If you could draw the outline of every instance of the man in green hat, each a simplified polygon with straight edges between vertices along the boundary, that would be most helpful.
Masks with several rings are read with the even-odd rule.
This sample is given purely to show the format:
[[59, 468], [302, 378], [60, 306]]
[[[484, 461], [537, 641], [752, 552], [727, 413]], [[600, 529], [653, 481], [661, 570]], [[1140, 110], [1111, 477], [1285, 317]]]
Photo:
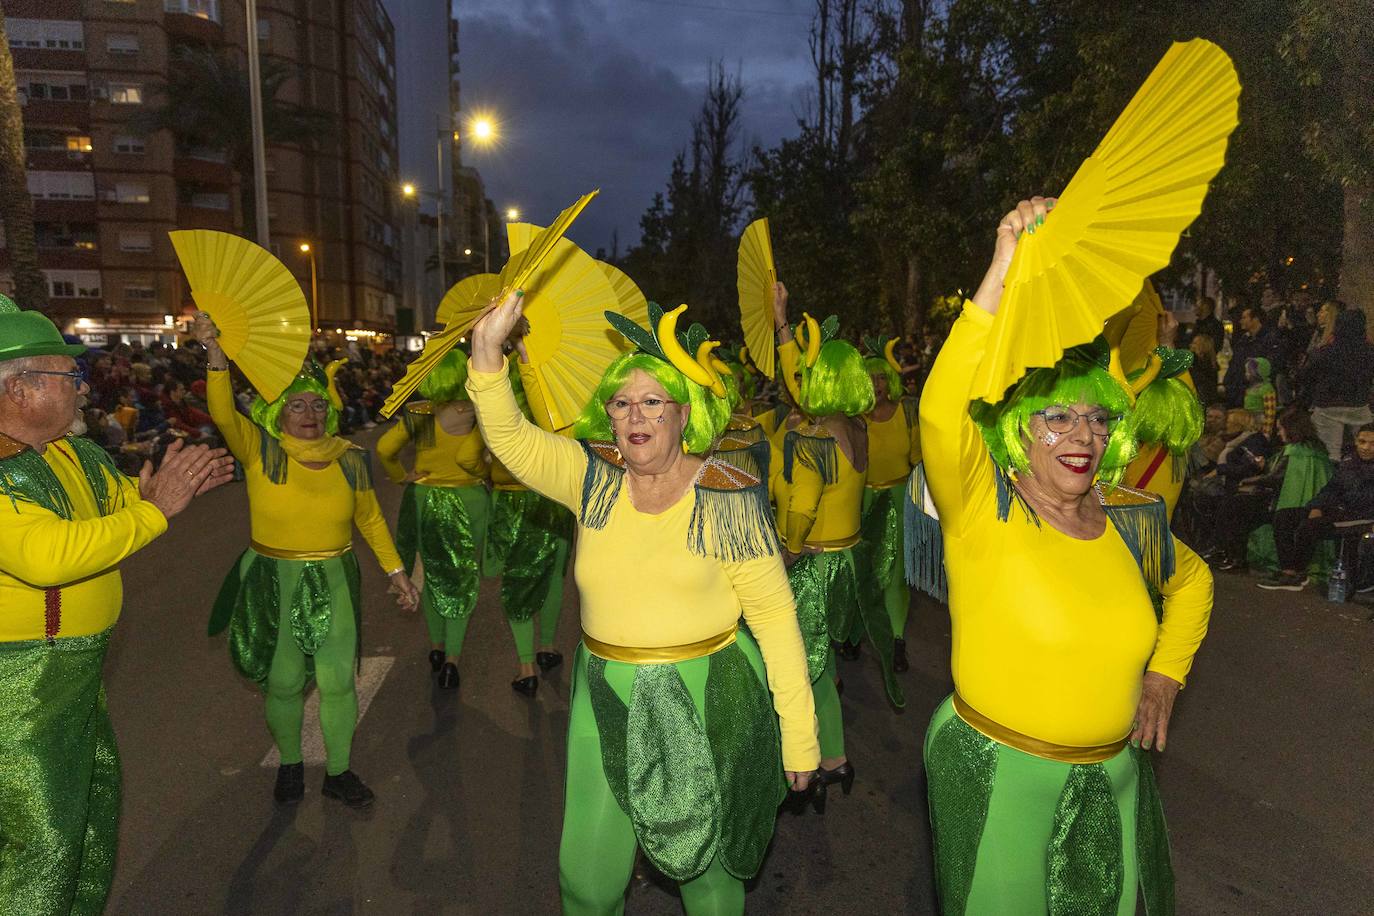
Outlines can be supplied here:
[[12, 300], [0, 295], [0, 906], [4, 912], [40, 916], [101, 913], [112, 880], [120, 798], [119, 760], [100, 679], [104, 653], [123, 600], [118, 564], [167, 530], [168, 519], [185, 509], [193, 497], [230, 480], [233, 465], [222, 450], [172, 445], [156, 472], [146, 463], [137, 482], [123, 476], [99, 446], [69, 433], [86, 387], [74, 358], [85, 349], [65, 342], [53, 323], [39, 313], [19, 310]]

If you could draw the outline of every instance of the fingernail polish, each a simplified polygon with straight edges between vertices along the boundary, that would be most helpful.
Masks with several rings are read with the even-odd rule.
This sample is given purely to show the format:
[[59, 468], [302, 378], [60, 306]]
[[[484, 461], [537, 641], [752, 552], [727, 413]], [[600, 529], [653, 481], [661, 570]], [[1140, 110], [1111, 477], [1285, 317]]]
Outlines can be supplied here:
[[524, 294], [523, 290], [517, 290], [516, 293], [516, 297], [518, 298], [522, 298]]
[[1045, 215], [1043, 214], [1037, 218], [1036, 225], [1039, 226], [1044, 224], [1045, 220]]
[[1033, 225], [1028, 226], [1026, 230], [1027, 234], [1035, 234], [1035, 224], [1031, 224]]
[[1151, 747], [1151, 743], [1152, 743], [1150, 739], [1146, 739], [1142, 745], [1144, 749], [1149, 750]]

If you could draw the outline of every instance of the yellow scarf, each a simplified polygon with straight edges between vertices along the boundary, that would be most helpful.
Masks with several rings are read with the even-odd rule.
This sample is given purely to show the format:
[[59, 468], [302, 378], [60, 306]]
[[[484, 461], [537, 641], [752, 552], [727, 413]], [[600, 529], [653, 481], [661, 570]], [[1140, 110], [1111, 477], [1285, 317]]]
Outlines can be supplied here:
[[281, 446], [290, 457], [303, 464], [318, 463], [326, 463], [334, 461], [350, 449], [355, 447], [350, 441], [337, 436], [324, 436], [314, 439], [302, 439], [283, 433], [280, 439]]

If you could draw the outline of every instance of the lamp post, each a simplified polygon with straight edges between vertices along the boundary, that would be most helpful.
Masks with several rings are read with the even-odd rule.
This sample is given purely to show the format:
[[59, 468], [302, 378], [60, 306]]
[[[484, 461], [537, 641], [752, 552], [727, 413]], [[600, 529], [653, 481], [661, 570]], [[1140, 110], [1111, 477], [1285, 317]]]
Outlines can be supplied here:
[[312, 336], [319, 326], [317, 296], [318, 291], [316, 255], [310, 243], [306, 242], [301, 242], [298, 249], [309, 258], [311, 281], [311, 310]]
[[245, 7], [247, 38], [247, 53], [250, 105], [251, 139], [253, 158], [255, 214], [257, 242], [264, 247], [270, 247], [270, 240], [265, 151], [265, 135], [261, 89], [261, 77], [256, 0], [246, 0]]

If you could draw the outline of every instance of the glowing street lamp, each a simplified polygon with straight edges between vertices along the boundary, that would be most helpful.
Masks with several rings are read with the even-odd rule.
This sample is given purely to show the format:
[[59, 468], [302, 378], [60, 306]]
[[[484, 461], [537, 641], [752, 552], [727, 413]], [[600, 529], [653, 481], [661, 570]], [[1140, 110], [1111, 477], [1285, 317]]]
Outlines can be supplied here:
[[494, 141], [497, 135], [496, 125], [491, 117], [484, 115], [477, 115], [470, 121], [469, 126], [471, 137], [480, 145], [487, 145]]
[[519, 209], [514, 207], [512, 207], [507, 209], [505, 214], [508, 221], [513, 222], [519, 220], [521, 215]]
[[409, 182], [403, 184], [401, 189], [404, 197], [409, 198], [415, 197], [417, 192], [414, 184]]

